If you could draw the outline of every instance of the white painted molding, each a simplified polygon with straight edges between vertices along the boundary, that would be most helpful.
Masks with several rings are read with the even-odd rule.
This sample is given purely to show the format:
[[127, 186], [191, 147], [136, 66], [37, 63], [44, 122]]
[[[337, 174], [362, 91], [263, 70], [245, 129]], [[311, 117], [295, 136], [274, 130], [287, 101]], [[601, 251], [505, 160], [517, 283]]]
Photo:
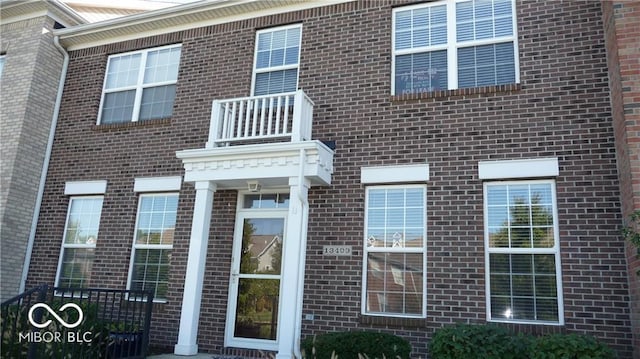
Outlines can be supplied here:
[[170, 191], [177, 191], [181, 189], [182, 178], [179, 176], [172, 176], [170, 177], [155, 177], [135, 178], [134, 187], [134, 192], [147, 192]]
[[391, 166], [369, 167], [361, 167], [361, 183], [365, 184], [378, 183], [396, 183], [419, 182], [425, 182], [429, 180], [429, 164], [417, 164], [415, 165], [403, 165]]
[[65, 186], [64, 195], [74, 195], [97, 194], [103, 194], [106, 192], [107, 180], [97, 180], [95, 181], [80, 181], [66, 182]]
[[539, 159], [522, 159], [494, 161], [479, 161], [478, 168], [479, 178], [483, 180], [498, 179], [523, 178], [550, 177], [555, 177], [559, 175], [559, 166], [557, 158], [543, 158]]
[[[175, 155], [182, 160], [185, 171], [184, 182], [212, 181], [220, 189], [247, 189], [247, 180], [258, 180], [264, 188], [286, 187], [290, 177], [296, 177], [300, 175], [301, 165], [305, 179], [310, 179], [311, 185], [330, 185], [333, 171], [333, 151], [321, 142], [316, 140], [311, 141], [287, 142], [221, 147], [179, 151]], [[303, 154], [303, 165], [300, 164], [301, 150]]]

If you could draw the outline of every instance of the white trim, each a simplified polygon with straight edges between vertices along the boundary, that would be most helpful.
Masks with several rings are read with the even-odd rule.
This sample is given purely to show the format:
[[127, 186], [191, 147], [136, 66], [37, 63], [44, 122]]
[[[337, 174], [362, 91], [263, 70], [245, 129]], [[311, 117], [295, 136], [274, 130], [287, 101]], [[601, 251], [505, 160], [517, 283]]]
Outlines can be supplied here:
[[380, 166], [376, 167], [361, 167], [361, 183], [365, 184], [380, 183], [396, 183], [419, 182], [427, 182], [430, 176], [428, 164], [419, 164], [415, 165]]
[[354, 0], [314, 0], [310, 1], [286, 0], [275, 1], [269, 0], [222, 0], [218, 1], [200, 1], [153, 11], [145, 12], [90, 24], [78, 26], [72, 28], [56, 30], [55, 34], [60, 36], [63, 43], [70, 51], [86, 48], [175, 32], [260, 17], [351, 2]]
[[182, 181], [182, 176], [169, 176], [167, 177], [143, 177], [135, 178], [134, 183], [134, 192], [150, 192], [173, 191], [179, 191], [181, 187]]
[[98, 180], [94, 181], [74, 181], [65, 183], [64, 195], [78, 195], [99, 194], [103, 194], [106, 192], [107, 182], [106, 180]]
[[286, 142], [187, 150], [176, 152], [177, 157], [182, 160], [185, 171], [184, 182], [213, 181], [221, 189], [247, 189], [247, 180], [258, 180], [266, 188], [286, 187], [290, 177], [298, 177], [300, 170], [300, 150], [304, 150], [305, 156], [303, 160], [303, 175], [315, 185], [330, 185], [333, 171], [333, 151], [321, 142], [316, 140], [309, 141]]
[[[559, 326], [564, 324], [564, 305], [562, 281], [562, 270], [560, 250], [560, 237], [558, 218], [556, 189], [555, 180], [544, 179], [544, 180], [494, 181], [483, 183], [483, 210], [484, 218], [483, 222], [484, 230], [485, 270], [485, 285], [486, 319], [489, 322], [494, 322]], [[492, 318], [491, 313], [491, 290], [490, 253], [521, 254], [553, 254], [555, 259], [556, 280], [556, 284], [558, 307], [558, 321], [554, 322], [537, 320], [525, 320], [496, 318]], [[541, 184], [539, 183], [551, 185], [551, 200], [553, 217], [554, 243], [553, 247], [549, 248], [505, 248], [489, 247], [488, 207], [487, 187], [493, 184], [507, 185], [518, 184]]]
[[[274, 351], [278, 350], [279, 336], [281, 321], [284, 309], [282, 305], [284, 284], [283, 277], [286, 265], [285, 248], [287, 241], [288, 215], [289, 211], [289, 207], [277, 208], [272, 208], [250, 209], [243, 208], [244, 196], [255, 193], [244, 191], [239, 191], [236, 208], [232, 261], [229, 279], [228, 301], [224, 340], [225, 346], [234, 347], [240, 347], [252, 349]], [[243, 278], [264, 279], [276, 279], [280, 281], [279, 291], [278, 318], [279, 322], [277, 334], [275, 340], [234, 337], [237, 305], [237, 298], [239, 290], [239, 280]], [[280, 274], [270, 275], [265, 275], [245, 273], [240, 273], [241, 255], [244, 230], [244, 223], [245, 219], [283, 219], [282, 252]], [[285, 190], [274, 192], [284, 194], [290, 192]]]
[[542, 158], [538, 159], [522, 159], [494, 161], [480, 161], [478, 164], [478, 170], [479, 178], [483, 180], [502, 179], [548, 177], [557, 177], [559, 174], [559, 169], [558, 158]]

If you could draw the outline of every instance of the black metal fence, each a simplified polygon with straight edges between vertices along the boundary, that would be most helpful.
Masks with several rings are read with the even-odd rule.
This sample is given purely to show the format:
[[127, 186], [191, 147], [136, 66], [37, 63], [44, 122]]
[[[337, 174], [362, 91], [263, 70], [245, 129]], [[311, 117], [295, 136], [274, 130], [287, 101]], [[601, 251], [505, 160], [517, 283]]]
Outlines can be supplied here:
[[153, 301], [153, 293], [144, 291], [79, 288], [74, 289], [53, 287], [42, 285], [4, 302], [1, 306], [1, 358], [11, 359], [34, 358], [145, 358], [148, 352], [149, 332]]

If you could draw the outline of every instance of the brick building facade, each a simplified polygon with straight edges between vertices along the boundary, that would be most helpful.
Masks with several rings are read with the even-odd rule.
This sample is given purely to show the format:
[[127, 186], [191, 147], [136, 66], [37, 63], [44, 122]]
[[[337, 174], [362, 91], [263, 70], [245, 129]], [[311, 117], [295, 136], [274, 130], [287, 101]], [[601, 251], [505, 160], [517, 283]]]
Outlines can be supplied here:
[[0, 211], [0, 245], [1, 260], [0, 299], [4, 300], [17, 295], [24, 286], [23, 265], [28, 257], [30, 235], [36, 209], [39, 205], [39, 190], [43, 165], [46, 161], [47, 148], [49, 141], [55, 102], [61, 78], [63, 56], [53, 43], [53, 28], [77, 25], [84, 21], [73, 11], [57, 2], [6, 2], [2, 3], [0, 59], [3, 65], [0, 93], [1, 160]]
[[[176, 354], [203, 352], [252, 355], [261, 350], [277, 352], [279, 358], [290, 358], [299, 335], [358, 328], [391, 332], [410, 339], [416, 357], [426, 355], [428, 341], [435, 329], [456, 322], [499, 322], [525, 332], [586, 332], [606, 342], [622, 357], [633, 356], [630, 282], [634, 283], [620, 231], [626, 212], [621, 205], [614, 121], [618, 104], [610, 99], [607, 41], [611, 36], [610, 19], [599, 2], [495, 1], [489, 15], [470, 1], [472, 20], [465, 21], [465, 6], [442, 1], [422, 4], [379, 1], [335, 3], [258, 2], [248, 8], [230, 3], [184, 5], [180, 9], [57, 32], [71, 57], [27, 284], [52, 283], [119, 288], [140, 286], [157, 291], [151, 344], [175, 346]], [[148, 70], [155, 55], [166, 60], [168, 71], [158, 80], [126, 80], [139, 61]], [[272, 120], [291, 130], [282, 142], [265, 142]], [[150, 111], [141, 98], [148, 87], [176, 94], [161, 97]], [[473, 25], [471, 47], [450, 26]], [[490, 67], [481, 67], [483, 45], [493, 49]], [[492, 36], [481, 39], [481, 20], [489, 18]], [[469, 78], [465, 68], [469, 48], [476, 71]], [[281, 97], [271, 87], [291, 88], [298, 91]], [[138, 94], [131, 106], [125, 105], [129, 91]], [[488, 72], [495, 74], [491, 84], [481, 79]], [[418, 25], [426, 12], [431, 25]], [[290, 115], [293, 125], [277, 122]], [[421, 72], [425, 57], [431, 65]], [[276, 108], [270, 118], [264, 108]]]

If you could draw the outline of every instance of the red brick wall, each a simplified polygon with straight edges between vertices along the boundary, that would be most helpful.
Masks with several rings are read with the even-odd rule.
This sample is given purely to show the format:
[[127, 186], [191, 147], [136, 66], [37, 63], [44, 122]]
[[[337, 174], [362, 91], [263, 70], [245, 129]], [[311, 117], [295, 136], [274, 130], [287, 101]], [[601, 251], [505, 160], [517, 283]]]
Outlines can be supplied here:
[[[591, 1], [554, 2], [524, 1], [517, 6], [521, 84], [469, 94], [447, 91], [435, 97], [411, 100], [391, 97], [391, 2], [378, 1], [353, 3], [244, 21], [72, 52], [57, 134], [28, 284], [54, 281], [68, 200], [63, 194], [64, 181], [108, 179], [94, 271], [96, 286], [125, 287], [137, 201], [132, 185], [134, 177], [181, 175], [181, 162], [174, 157], [177, 150], [203, 147], [208, 135], [211, 99], [249, 95], [256, 29], [301, 21], [303, 29], [299, 86], [315, 101], [313, 138], [337, 141], [332, 187], [311, 188], [304, 312], [315, 314], [315, 321], [303, 321], [303, 334], [358, 328], [390, 331], [411, 339], [416, 355], [425, 356], [428, 340], [439, 326], [460, 321], [483, 322], [486, 317], [485, 298], [482, 184], [477, 175], [478, 160], [557, 157], [561, 168], [557, 184], [566, 325], [562, 327], [516, 326], [521, 330], [538, 332], [567, 331], [593, 334], [611, 344], [624, 358], [631, 355], [628, 282], [623, 244], [620, 237], [621, 214], [601, 6]], [[427, 195], [428, 239], [427, 287], [427, 319], [420, 322], [376, 321], [361, 318], [362, 255], [364, 188], [359, 182], [361, 166], [429, 163], [431, 172]], [[108, 54], [174, 42], [183, 44], [174, 115], [171, 120], [132, 126], [95, 126]], [[222, 191], [215, 194], [201, 317], [199, 346], [203, 351], [222, 352], [236, 192]], [[182, 186], [172, 259], [171, 286], [168, 303], [156, 306], [152, 342], [172, 346], [176, 341], [193, 203], [193, 186]], [[356, 251], [351, 257], [327, 258], [320, 253], [324, 244], [351, 245]]]
[[[635, 210], [640, 210], [640, 61], [640, 41], [637, 36], [640, 32], [640, 3], [634, 2], [618, 1], [612, 2], [603, 2], [603, 14], [609, 69], [611, 96], [612, 114], [616, 144], [623, 214], [626, 219]], [[632, 323], [634, 335], [634, 358], [640, 358], [640, 278], [635, 274], [640, 268], [640, 261], [637, 248], [627, 244], [626, 252], [628, 264], [631, 300]]]

